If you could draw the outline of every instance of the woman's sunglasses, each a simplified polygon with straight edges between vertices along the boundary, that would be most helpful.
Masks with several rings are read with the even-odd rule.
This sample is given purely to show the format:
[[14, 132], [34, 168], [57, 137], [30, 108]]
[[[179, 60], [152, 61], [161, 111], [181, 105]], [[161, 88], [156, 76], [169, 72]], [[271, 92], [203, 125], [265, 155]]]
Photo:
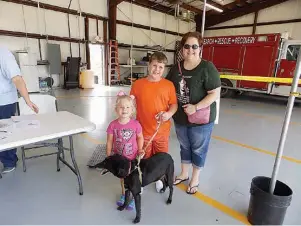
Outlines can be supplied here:
[[186, 49], [190, 49], [190, 47], [193, 47], [191, 48], [195, 50], [199, 48], [200, 47], [196, 44], [191, 45], [187, 44], [184, 44], [184, 48]]

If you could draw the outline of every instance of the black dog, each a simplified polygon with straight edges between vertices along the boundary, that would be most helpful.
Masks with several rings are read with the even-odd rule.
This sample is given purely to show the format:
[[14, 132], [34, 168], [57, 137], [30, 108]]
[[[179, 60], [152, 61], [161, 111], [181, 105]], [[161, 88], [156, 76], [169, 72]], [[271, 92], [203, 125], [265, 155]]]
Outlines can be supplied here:
[[151, 183], [161, 180], [163, 183], [163, 187], [160, 192], [165, 192], [167, 185], [169, 188], [169, 195], [168, 199], [166, 203], [170, 205], [172, 201], [173, 189], [174, 162], [171, 156], [167, 153], [158, 153], [147, 159], [141, 159], [139, 166], [137, 159], [131, 161], [120, 155], [116, 154], [108, 157], [103, 161], [92, 168], [101, 168], [106, 169], [110, 172], [116, 177], [124, 179], [125, 195], [125, 201], [123, 206], [118, 207], [118, 210], [122, 211], [126, 208], [129, 203], [130, 199], [130, 194], [131, 192], [135, 201], [136, 211], [136, 217], [132, 223], [139, 223], [141, 219], [141, 187], [144, 187]]

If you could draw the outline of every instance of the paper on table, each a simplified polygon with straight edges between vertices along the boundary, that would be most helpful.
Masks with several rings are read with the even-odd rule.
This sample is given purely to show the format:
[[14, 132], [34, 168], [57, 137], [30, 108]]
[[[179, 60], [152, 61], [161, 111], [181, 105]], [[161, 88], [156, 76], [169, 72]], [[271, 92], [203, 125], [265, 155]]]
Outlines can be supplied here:
[[40, 122], [37, 118], [35, 114], [31, 114], [33, 115], [29, 115], [13, 116], [11, 117], [13, 122], [14, 122], [14, 128], [19, 129], [28, 129], [39, 128], [40, 126]]
[[12, 116], [11, 118], [13, 122], [28, 121], [28, 120], [33, 121], [31, 120], [36, 120], [37, 116], [38, 115], [31, 114], [33, 115], [26, 115], [16, 116]]
[[26, 120], [22, 121], [16, 121], [14, 124], [14, 128], [19, 129], [30, 129], [39, 128], [40, 126], [40, 121], [38, 120]]

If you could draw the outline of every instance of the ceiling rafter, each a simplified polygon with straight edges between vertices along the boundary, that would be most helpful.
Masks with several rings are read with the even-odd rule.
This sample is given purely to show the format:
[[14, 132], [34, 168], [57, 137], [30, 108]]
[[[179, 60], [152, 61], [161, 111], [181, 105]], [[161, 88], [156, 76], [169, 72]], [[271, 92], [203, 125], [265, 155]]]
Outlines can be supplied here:
[[182, 3], [181, 5], [180, 3], [180, 7], [187, 10], [191, 11], [197, 14], [201, 14], [202, 12], [202, 10], [192, 6], [186, 3]]
[[211, 5], [224, 10], [224, 5], [217, 3], [211, 0], [207, 0], [206, 2]]
[[117, 6], [119, 4], [125, 0], [110, 0], [109, 3], [109, 7]]
[[250, 3], [252, 3], [252, 1], [248, 0], [236, 0], [236, 1], [229, 3], [224, 6], [225, 10], [232, 10], [233, 8], [240, 7], [244, 6]]
[[[231, 10], [231, 12], [229, 11], [228, 10], [221, 14], [211, 14], [206, 17], [206, 27], [210, 27], [230, 20], [246, 15], [251, 13], [255, 13], [257, 11], [270, 7], [289, 1], [290, 0], [260, 0], [254, 1], [251, 3], [247, 3], [247, 1], [245, 0], [241, 0], [240, 3], [244, 5], [242, 6], [234, 6]], [[201, 24], [201, 18], [202, 17], [198, 16], [196, 17], [197, 23]]]
[[114, 0], [116, 1], [115, 4], [117, 5], [124, 1], [125, 0]]
[[153, 10], [160, 11], [158, 12], [166, 13], [170, 15], [174, 15], [173, 10], [175, 9], [165, 6], [164, 6], [155, 2], [150, 1], [146, 0], [124, 0], [125, 2], [132, 3], [136, 5], [141, 6], [147, 8], [151, 8]]

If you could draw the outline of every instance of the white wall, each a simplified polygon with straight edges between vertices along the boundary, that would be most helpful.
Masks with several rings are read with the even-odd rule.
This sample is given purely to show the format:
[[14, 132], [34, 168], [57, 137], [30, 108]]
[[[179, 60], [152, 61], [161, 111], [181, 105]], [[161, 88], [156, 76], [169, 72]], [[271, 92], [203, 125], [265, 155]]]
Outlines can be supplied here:
[[[301, 17], [301, 0], [291, 0], [284, 3], [279, 4], [275, 6], [261, 10], [258, 15], [257, 23], [264, 22], [277, 21], [281, 20], [300, 19]], [[259, 26], [256, 27], [256, 34], [269, 33], [285, 32], [289, 32], [290, 38], [297, 39], [301, 40], [301, 23], [288, 23], [286, 24]], [[246, 34], [247, 35], [252, 34], [252, 27], [246, 27], [244, 28], [223, 29], [219, 30], [209, 30], [205, 31], [205, 36], [210, 36], [233, 35], [242, 35]], [[227, 26], [242, 24], [252, 24], [254, 21], [254, 13], [238, 18], [234, 19], [214, 26], [214, 27]]]

